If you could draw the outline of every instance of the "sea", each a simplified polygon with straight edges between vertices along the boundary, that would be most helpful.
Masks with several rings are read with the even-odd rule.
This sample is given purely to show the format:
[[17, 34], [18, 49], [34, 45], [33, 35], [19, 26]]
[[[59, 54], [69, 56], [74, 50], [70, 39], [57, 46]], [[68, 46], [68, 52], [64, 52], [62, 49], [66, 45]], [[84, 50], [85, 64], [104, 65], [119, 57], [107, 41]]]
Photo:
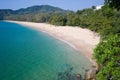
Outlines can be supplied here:
[[66, 43], [57, 39], [50, 35], [41, 31], [35, 30], [25, 26], [18, 24], [4, 21], [0, 21], [0, 80], [66, 80], [71, 76], [78, 74], [82, 75], [83, 78], [85, 76], [85, 72], [86, 70], [91, 68], [92, 66], [90, 61], [80, 52], [76, 50], [70, 46]]

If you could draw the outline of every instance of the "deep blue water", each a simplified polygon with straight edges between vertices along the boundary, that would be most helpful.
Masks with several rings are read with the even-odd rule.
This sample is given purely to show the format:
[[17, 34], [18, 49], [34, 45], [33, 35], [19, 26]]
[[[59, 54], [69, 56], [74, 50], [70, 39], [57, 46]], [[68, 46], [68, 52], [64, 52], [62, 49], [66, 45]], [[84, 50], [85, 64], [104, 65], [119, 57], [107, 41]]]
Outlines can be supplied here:
[[79, 73], [83, 75], [84, 77], [85, 69], [89, 69], [91, 66], [91, 64], [87, 58], [82, 55], [82, 54], [75, 50], [65, 43], [54, 38], [45, 33], [28, 28], [24, 26], [18, 24], [0, 21], [0, 80], [57, 80], [59, 71], [60, 72], [63, 72], [68, 69], [68, 68], [73, 67], [73, 69], [71, 73]]

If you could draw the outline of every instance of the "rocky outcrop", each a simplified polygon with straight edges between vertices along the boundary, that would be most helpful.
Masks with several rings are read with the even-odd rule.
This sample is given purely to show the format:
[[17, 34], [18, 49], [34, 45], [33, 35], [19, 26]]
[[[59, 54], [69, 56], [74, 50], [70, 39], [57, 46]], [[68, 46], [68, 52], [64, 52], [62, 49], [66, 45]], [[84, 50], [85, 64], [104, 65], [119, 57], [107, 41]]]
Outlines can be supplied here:
[[85, 79], [86, 80], [97, 80], [96, 73], [97, 73], [97, 69], [93, 68], [94, 69], [86, 70]]

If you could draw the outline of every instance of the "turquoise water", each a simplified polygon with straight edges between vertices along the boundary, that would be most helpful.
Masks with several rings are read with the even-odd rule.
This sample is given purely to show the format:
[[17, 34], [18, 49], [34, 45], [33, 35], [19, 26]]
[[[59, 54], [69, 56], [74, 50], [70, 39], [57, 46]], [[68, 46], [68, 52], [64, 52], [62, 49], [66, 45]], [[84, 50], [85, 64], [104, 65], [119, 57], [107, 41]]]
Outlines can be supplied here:
[[72, 67], [73, 68], [71, 73], [79, 73], [83, 75], [81, 76], [84, 76], [85, 70], [91, 68], [91, 65], [88, 59], [78, 52], [65, 43], [54, 38], [45, 33], [34, 30], [18, 24], [0, 21], [0, 80], [58, 80], [58, 74], [59, 72], [63, 72], [69, 68], [70, 67]]

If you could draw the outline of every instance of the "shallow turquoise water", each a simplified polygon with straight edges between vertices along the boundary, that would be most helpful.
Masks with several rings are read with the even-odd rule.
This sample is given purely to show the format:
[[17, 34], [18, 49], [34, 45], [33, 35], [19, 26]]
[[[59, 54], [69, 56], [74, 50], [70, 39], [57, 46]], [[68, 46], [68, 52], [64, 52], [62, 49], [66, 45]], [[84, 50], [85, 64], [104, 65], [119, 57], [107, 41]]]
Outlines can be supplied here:
[[58, 72], [63, 72], [69, 68], [67, 67], [73, 67], [72, 73], [79, 73], [83, 75], [81, 76], [84, 76], [85, 70], [91, 68], [91, 65], [88, 59], [65, 43], [54, 38], [45, 33], [34, 30], [28, 28], [18, 24], [0, 21], [0, 80], [57, 80], [58, 74]]

